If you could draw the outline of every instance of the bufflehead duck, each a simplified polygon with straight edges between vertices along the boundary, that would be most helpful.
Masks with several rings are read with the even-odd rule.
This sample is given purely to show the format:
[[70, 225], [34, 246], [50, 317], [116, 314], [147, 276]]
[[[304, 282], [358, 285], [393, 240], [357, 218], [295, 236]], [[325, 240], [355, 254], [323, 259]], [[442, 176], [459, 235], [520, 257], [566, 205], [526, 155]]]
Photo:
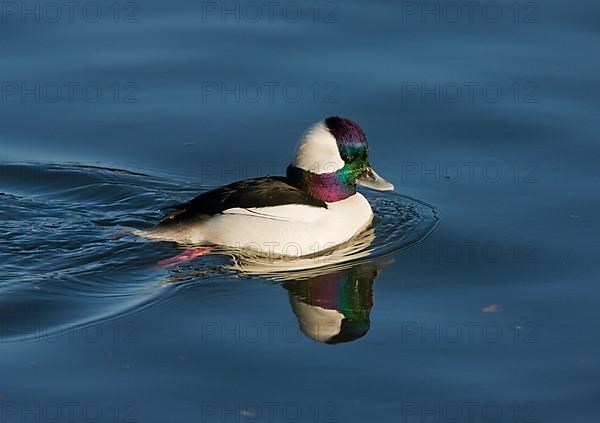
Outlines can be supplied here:
[[174, 207], [174, 211], [164, 216], [157, 227], [143, 235], [155, 239], [171, 241], [183, 244], [205, 245], [209, 244], [239, 249], [250, 249], [262, 254], [298, 257], [314, 254], [346, 242], [369, 226], [374, 216], [369, 203], [364, 196], [356, 191], [356, 184], [379, 190], [393, 190], [393, 185], [378, 175], [371, 167], [368, 161], [368, 146], [365, 134], [357, 124], [350, 120], [335, 116], [317, 123], [308, 129], [301, 137], [292, 162], [288, 167], [286, 177], [264, 177], [239, 181], [204, 193], [186, 203]]

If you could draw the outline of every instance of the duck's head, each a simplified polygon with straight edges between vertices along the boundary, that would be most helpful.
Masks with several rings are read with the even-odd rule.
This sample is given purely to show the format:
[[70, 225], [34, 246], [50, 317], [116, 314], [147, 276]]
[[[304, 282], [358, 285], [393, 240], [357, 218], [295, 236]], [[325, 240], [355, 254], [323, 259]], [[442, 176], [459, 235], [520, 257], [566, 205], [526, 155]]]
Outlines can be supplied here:
[[340, 201], [356, 193], [356, 184], [377, 190], [392, 190], [394, 186], [376, 173], [368, 162], [368, 146], [365, 134], [357, 124], [349, 119], [333, 116], [311, 126], [302, 136], [299, 143], [292, 163], [288, 168], [287, 175], [292, 184], [305, 191], [314, 197], [329, 202]]

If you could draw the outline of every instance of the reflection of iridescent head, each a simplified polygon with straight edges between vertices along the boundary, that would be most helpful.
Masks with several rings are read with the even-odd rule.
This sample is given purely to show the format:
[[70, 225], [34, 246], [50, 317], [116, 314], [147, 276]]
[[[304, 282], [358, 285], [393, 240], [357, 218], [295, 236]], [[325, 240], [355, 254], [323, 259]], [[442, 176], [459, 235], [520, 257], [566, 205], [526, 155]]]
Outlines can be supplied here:
[[308, 280], [284, 283], [284, 287], [289, 291], [292, 308], [299, 321], [300, 328], [304, 334], [315, 341], [332, 344], [354, 341], [367, 333], [370, 327], [370, 311], [372, 307], [372, 284], [378, 272], [378, 266], [373, 263], [357, 265], [348, 269], [324, 275], [317, 276]]

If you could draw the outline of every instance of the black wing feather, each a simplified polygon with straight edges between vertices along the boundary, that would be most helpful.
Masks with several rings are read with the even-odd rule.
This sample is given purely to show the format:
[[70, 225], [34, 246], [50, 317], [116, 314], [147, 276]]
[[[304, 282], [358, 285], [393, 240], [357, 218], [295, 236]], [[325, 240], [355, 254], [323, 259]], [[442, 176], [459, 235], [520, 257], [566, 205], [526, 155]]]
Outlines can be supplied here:
[[301, 204], [309, 206], [327, 208], [326, 203], [309, 195], [303, 191], [289, 184], [285, 177], [266, 177], [240, 181], [206, 192], [183, 204], [175, 206], [175, 210], [163, 217], [160, 224], [176, 223], [202, 217], [215, 215], [232, 208], [255, 208], [276, 206], [290, 204]]

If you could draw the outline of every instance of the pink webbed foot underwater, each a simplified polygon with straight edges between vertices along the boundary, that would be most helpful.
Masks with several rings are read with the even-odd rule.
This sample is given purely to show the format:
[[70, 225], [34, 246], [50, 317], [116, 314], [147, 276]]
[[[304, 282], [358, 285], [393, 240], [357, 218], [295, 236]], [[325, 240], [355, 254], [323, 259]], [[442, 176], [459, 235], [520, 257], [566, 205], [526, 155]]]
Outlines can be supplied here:
[[172, 267], [178, 264], [186, 262], [198, 257], [208, 254], [212, 251], [212, 247], [197, 247], [195, 248], [187, 249], [175, 256], [165, 259], [158, 261], [157, 265], [162, 268], [167, 268]]

